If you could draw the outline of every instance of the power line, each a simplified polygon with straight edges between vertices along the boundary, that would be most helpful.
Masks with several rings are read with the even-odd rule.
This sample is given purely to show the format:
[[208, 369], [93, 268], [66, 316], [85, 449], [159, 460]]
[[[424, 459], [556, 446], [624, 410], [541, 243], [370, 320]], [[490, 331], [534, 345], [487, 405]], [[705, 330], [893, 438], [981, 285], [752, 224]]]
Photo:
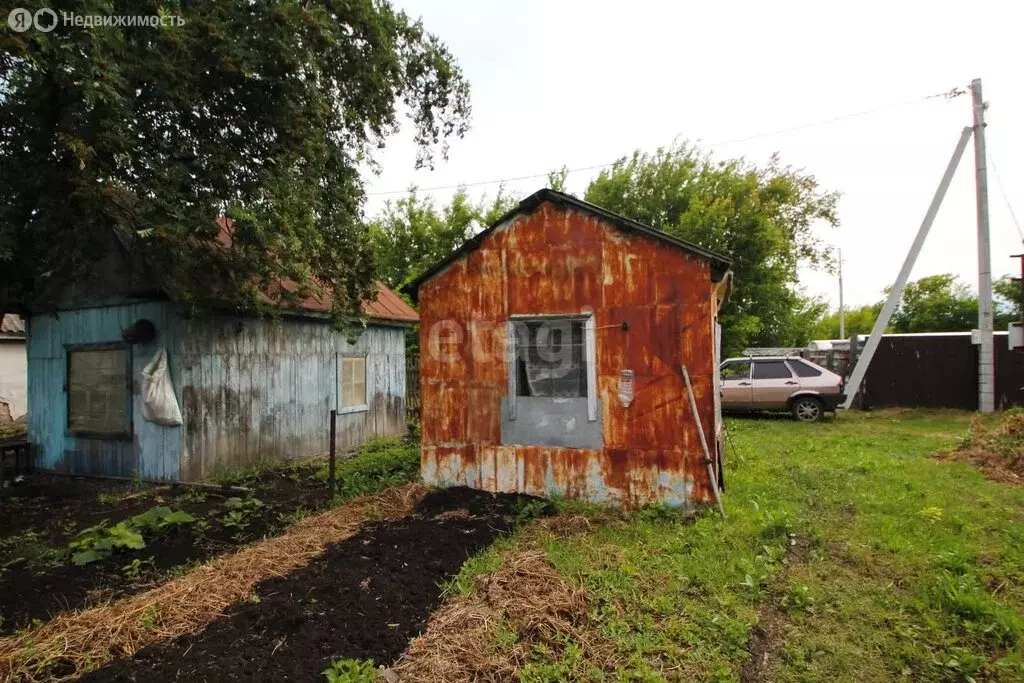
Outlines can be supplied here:
[[[828, 125], [845, 120], [877, 114], [939, 98], [949, 100], [966, 93], [966, 89], [955, 87], [949, 90], [909, 100], [872, 109], [845, 114], [817, 121], [704, 145], [708, 148], [715, 148], [762, 138], [788, 134], [819, 126]], [[551, 171], [521, 176], [468, 182], [416, 189], [421, 192], [430, 192], [513, 182], [547, 177]], [[598, 170], [613, 166], [619, 159], [610, 162], [588, 166], [564, 169], [569, 173]], [[408, 189], [373, 192], [367, 193], [367, 196], [379, 196], [409, 193], [409, 188]]]
[[1006, 192], [993, 156], [989, 150], [988, 157], [1001, 194], [1008, 209], [1012, 220], [1021, 239], [1024, 244], [1024, 233], [1013, 209], [1012, 205]]

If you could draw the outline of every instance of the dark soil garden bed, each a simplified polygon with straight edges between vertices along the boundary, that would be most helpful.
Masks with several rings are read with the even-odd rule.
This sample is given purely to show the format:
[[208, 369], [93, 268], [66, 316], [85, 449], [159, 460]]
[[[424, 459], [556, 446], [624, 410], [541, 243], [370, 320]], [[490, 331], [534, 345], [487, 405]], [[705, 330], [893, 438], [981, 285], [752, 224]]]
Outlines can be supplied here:
[[[57, 612], [86, 607], [146, 589], [178, 571], [266, 535], [277, 533], [303, 514], [323, 508], [328, 502], [328, 485], [317, 476], [318, 462], [254, 472], [235, 482], [246, 485], [252, 493], [201, 487], [160, 487], [129, 482], [33, 474], [19, 485], [0, 491], [0, 633], [7, 633], [49, 618]], [[72, 563], [68, 543], [84, 529], [105, 521], [109, 526], [145, 512], [157, 505], [189, 513], [197, 521], [145, 535], [146, 548], [116, 552], [109, 558], [81, 566]], [[231, 497], [258, 500], [232, 516], [227, 505]]]
[[418, 634], [443, 599], [443, 582], [457, 574], [468, 556], [488, 546], [496, 537], [511, 530], [526, 511], [539, 511], [528, 496], [487, 493], [466, 488], [431, 492], [419, 505], [416, 514], [399, 520], [366, 525], [358, 534], [331, 546], [307, 566], [287, 576], [259, 583], [250, 601], [243, 603], [200, 633], [144, 649], [132, 659], [115, 662], [84, 677], [83, 681], [317, 681], [332, 661], [342, 659], [372, 659], [379, 664], [389, 664], [403, 652], [411, 638]]

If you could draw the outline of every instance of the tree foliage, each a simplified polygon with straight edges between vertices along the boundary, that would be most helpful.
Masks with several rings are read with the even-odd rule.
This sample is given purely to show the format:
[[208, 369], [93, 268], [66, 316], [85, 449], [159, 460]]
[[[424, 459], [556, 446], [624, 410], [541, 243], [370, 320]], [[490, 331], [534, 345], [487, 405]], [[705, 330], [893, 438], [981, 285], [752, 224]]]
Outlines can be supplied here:
[[814, 177], [781, 164], [775, 156], [762, 168], [741, 160], [717, 161], [688, 144], [677, 144], [652, 154], [636, 153], [620, 160], [593, 180], [586, 193], [587, 200], [683, 239], [732, 257], [735, 282], [734, 293], [720, 312], [725, 353], [734, 353], [748, 346], [786, 346], [806, 343], [814, 317], [815, 302], [803, 297], [797, 286], [797, 264], [804, 263], [816, 267], [830, 266], [830, 253], [813, 232], [815, 223], [837, 225], [836, 207], [839, 195], [822, 191]]
[[[921, 278], [906, 285], [900, 302], [891, 319], [891, 328], [898, 333], [968, 331], [976, 327], [978, 322], [978, 300], [969, 287], [952, 274], [939, 274]], [[889, 287], [883, 291], [888, 295]]]
[[[907, 284], [901, 300], [886, 329], [885, 333], [915, 333], [961, 331], [969, 331], [978, 327], [978, 298], [970, 287], [954, 275], [949, 273], [922, 277]], [[995, 309], [994, 314], [994, 326], [996, 330], [1005, 329], [1010, 322], [1020, 320], [1020, 281], [1004, 275], [993, 283]], [[846, 337], [856, 334], [870, 334], [885, 302], [881, 300], [873, 304], [864, 305], [845, 312]], [[828, 311], [812, 328], [814, 339], [833, 339], [839, 336], [838, 311]], [[883, 294], [888, 294], [891, 288], [884, 288]]]
[[[882, 307], [882, 301], [875, 304], [868, 304], [847, 310], [844, 312], [845, 338], [849, 339], [852, 335], [870, 334]], [[837, 310], [828, 312], [813, 324], [811, 328], [811, 339], [841, 339], [840, 333], [839, 314]]]
[[[186, 2], [70, 0], [57, 9], [84, 15], [177, 15], [184, 25], [82, 27], [60, 22], [51, 33], [4, 31], [0, 56], [0, 289], [5, 307], [40, 305], [65, 283], [81, 278], [110, 250], [112, 230], [131, 238], [172, 293], [198, 307], [211, 302], [247, 311], [265, 311], [264, 292], [277, 292], [283, 304], [332, 288], [335, 320], [359, 312], [359, 301], [371, 293], [374, 269], [366, 228], [358, 218], [364, 193], [358, 170], [397, 128], [399, 106], [408, 112], [418, 145], [417, 165], [429, 164], [450, 136], [464, 134], [469, 116], [468, 85], [444, 44], [382, 0], [343, 0], [260, 2], [197, 0]], [[218, 236], [217, 216], [233, 219], [233, 238]]]
[[388, 202], [381, 213], [370, 222], [370, 236], [379, 270], [379, 277], [391, 287], [399, 288], [414, 280], [431, 266], [445, 258], [475, 234], [495, 222], [518, 203], [517, 199], [507, 194], [500, 187], [493, 199], [483, 198], [477, 203], [473, 202], [464, 188], [459, 189], [446, 206], [439, 209], [432, 199], [420, 197], [414, 187], [407, 196], [395, 202]]

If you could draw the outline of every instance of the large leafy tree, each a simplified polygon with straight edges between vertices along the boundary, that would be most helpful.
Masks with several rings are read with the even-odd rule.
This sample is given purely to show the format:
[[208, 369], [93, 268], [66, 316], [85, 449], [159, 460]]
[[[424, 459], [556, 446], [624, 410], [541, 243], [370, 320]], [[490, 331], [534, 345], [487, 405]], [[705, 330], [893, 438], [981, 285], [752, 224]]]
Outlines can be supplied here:
[[734, 292], [721, 313], [724, 353], [732, 354], [748, 346], [791, 346], [806, 342], [821, 306], [803, 296], [798, 288], [797, 267], [800, 263], [826, 268], [830, 262], [829, 250], [813, 235], [814, 223], [837, 224], [836, 207], [839, 195], [822, 191], [814, 177], [783, 165], [775, 156], [764, 166], [756, 166], [742, 160], [717, 161], [688, 144], [676, 144], [653, 154], [637, 153], [620, 160], [590, 183], [585, 199], [666, 232], [732, 257], [735, 282]]
[[516, 205], [518, 200], [500, 189], [491, 200], [486, 197], [474, 203], [464, 188], [458, 190], [447, 205], [439, 208], [432, 199], [419, 196], [414, 188], [403, 198], [386, 204], [381, 212], [370, 224], [370, 234], [382, 280], [392, 287], [401, 287], [413, 280], [437, 262], [441, 261], [472, 236], [497, 220]]
[[901, 300], [891, 319], [891, 326], [894, 332], [903, 333], [958, 331], [968, 331], [977, 326], [978, 318], [978, 300], [969, 287], [952, 274], [941, 274], [923, 277], [906, 285]]
[[[382, 0], [339, 0], [256, 2], [237, 0], [105, 0], [66, 0], [54, 9], [88, 16], [157, 15], [171, 18], [160, 26], [78, 26], [61, 22], [50, 33], [4, 31], [0, 45], [0, 301], [5, 308], [43, 305], [63, 284], [83, 277], [110, 250], [113, 231], [143, 252], [164, 286], [197, 307], [211, 304], [258, 312], [266, 309], [265, 293], [272, 292], [285, 304], [332, 289], [336, 321], [359, 312], [359, 301], [372, 292], [374, 267], [366, 226], [358, 219], [364, 192], [358, 170], [398, 127], [398, 111], [407, 112], [419, 147], [417, 165], [429, 164], [448, 138], [466, 131], [469, 111], [467, 83], [443, 43]], [[231, 239], [219, 233], [215, 218], [231, 218]]]

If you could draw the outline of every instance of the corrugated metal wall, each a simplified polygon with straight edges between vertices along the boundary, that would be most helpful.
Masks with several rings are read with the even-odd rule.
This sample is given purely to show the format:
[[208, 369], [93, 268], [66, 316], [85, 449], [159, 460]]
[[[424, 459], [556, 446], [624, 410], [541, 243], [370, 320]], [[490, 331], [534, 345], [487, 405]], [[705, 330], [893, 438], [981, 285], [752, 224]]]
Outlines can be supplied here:
[[181, 391], [177, 349], [177, 317], [167, 302], [150, 302], [60, 312], [59, 314], [33, 316], [29, 322], [28, 339], [28, 395], [29, 437], [36, 450], [36, 465], [45, 469], [131, 477], [136, 474], [145, 479], [176, 479], [178, 475], [181, 428], [156, 425], [142, 419], [140, 400], [133, 401], [134, 436], [130, 441], [92, 439], [66, 435], [67, 419], [67, 396], [65, 390], [67, 359], [65, 345], [121, 341], [121, 332], [138, 319], [145, 318], [156, 324], [157, 337], [153, 343], [132, 346], [132, 372], [137, 396], [139, 373], [160, 346], [167, 347], [172, 377], [180, 400]]
[[217, 472], [284, 458], [308, 456], [328, 450], [329, 411], [337, 405], [337, 359], [339, 353], [367, 353], [368, 411], [338, 415], [338, 449], [343, 452], [374, 436], [398, 435], [406, 432], [404, 328], [372, 325], [352, 344], [328, 324], [318, 321], [286, 319], [279, 322], [216, 317], [182, 321], [181, 343], [181, 380], [185, 425], [181, 477], [186, 480], [199, 480]]
[[[695, 423], [688, 407], [679, 364], [687, 363], [705, 432], [714, 448], [713, 356], [714, 332], [710, 267], [704, 260], [648, 237], [628, 234], [585, 213], [560, 209], [547, 202], [532, 214], [514, 219], [488, 236], [480, 246], [422, 285], [419, 291], [421, 326], [422, 468], [425, 481], [442, 485], [462, 484], [484, 489], [552, 494], [633, 505], [659, 500], [679, 506], [711, 496]], [[514, 314], [578, 314], [591, 308], [595, 312], [598, 394], [603, 409], [603, 450], [501, 445], [501, 399], [507, 392], [506, 321]], [[630, 408], [622, 407], [617, 397], [618, 373], [625, 368], [635, 371], [635, 399]], [[438, 340], [438, 325], [456, 331]], [[443, 362], [443, 354], [455, 355], [455, 362]], [[628, 332], [618, 326], [628, 321]]]

